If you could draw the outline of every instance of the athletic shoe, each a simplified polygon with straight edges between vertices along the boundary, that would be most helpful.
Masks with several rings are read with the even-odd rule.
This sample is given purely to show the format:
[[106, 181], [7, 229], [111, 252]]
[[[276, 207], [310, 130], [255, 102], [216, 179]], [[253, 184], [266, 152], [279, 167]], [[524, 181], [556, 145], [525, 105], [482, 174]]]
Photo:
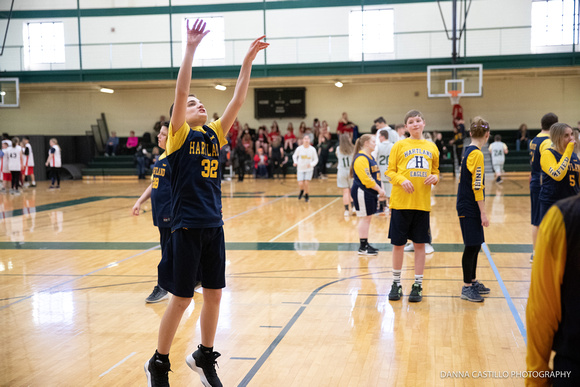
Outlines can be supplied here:
[[345, 210], [344, 215], [344, 217], [349, 217], [350, 216], [350, 212], [347, 210]]
[[461, 299], [467, 300], [473, 302], [483, 302], [484, 298], [480, 295], [476, 287], [474, 286], [463, 286], [461, 294]]
[[420, 302], [422, 299], [422, 288], [421, 284], [415, 283], [412, 285], [412, 289], [411, 292], [409, 296], [409, 302]]
[[52, 185], [48, 187], [50, 188], [48, 189], [55, 189], [56, 187]]
[[29, 186], [35, 188], [36, 186], [36, 184], [34, 183]]
[[359, 255], [363, 255], [372, 256], [378, 255], [379, 250], [373, 247], [369, 244], [366, 244], [368, 245], [364, 248], [359, 248], [358, 253]]
[[534, 255], [534, 253], [532, 253], [530, 257], [530, 263], [533, 263]]
[[353, 206], [352, 205], [351, 210], [352, 214], [356, 214], [356, 212], [357, 212], [355, 207]]
[[156, 303], [168, 298], [168, 292], [160, 287], [160, 286], [156, 285], [153, 290], [151, 294], [145, 299], [146, 303]]
[[501, 176], [497, 182], [498, 184], [502, 184], [503, 182], [503, 178], [502, 180]]
[[393, 282], [390, 292], [388, 296], [389, 300], [397, 301], [401, 299], [402, 295], [402, 286], [397, 284]]
[[202, 384], [206, 387], [222, 387], [222, 384], [217, 375], [215, 367], [217, 363], [216, 360], [221, 354], [215, 351], [207, 355], [202, 352], [200, 344], [196, 351], [186, 357], [186, 363], [191, 369], [199, 374]]
[[430, 243], [426, 243], [428, 244], [425, 244], [425, 252], [426, 254], [430, 254], [434, 252], [435, 251], [433, 247]]
[[473, 285], [477, 290], [480, 295], [483, 294], [488, 294], [490, 293], [490, 289], [484, 286], [484, 284], [478, 281], [476, 281], [472, 283], [472, 287]]
[[148, 387], [169, 387], [168, 374], [170, 370], [170, 362], [163, 362], [154, 356], [146, 362], [144, 367], [147, 378], [148, 383]]
[[306, 194], [305, 197], [305, 202], [309, 202], [309, 198]]
[[407, 252], [413, 252], [414, 250], [414, 246], [413, 242], [407, 242], [407, 243], [404, 248], [404, 251]]
[[298, 195], [298, 200], [302, 200], [301, 199], [303, 195], [303, 192], [300, 192], [299, 197]]

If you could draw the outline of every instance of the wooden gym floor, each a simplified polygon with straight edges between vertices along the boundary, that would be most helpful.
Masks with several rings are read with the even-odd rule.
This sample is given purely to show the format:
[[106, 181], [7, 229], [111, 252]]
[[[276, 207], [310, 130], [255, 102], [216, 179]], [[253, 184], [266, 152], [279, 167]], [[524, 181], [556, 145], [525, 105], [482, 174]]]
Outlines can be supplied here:
[[[334, 179], [311, 181], [311, 202], [298, 201], [296, 179], [223, 182], [223, 211], [227, 248], [227, 287], [224, 291], [215, 349], [220, 352], [218, 373], [225, 386], [500, 386], [524, 385], [515, 372], [525, 371], [525, 309], [529, 286], [531, 242], [527, 174], [509, 174], [500, 187], [487, 175], [486, 206], [491, 223], [485, 234], [487, 243], [479, 257], [478, 278], [492, 290], [482, 305], [460, 300], [462, 240], [455, 208], [456, 181], [448, 174], [433, 191], [431, 221], [435, 252], [427, 257], [423, 303], [411, 304], [407, 297], [413, 280], [413, 253], [406, 254], [402, 280], [405, 298], [393, 303], [386, 298], [391, 284], [391, 248], [388, 237], [389, 218], [382, 216], [373, 217], [369, 241], [381, 250], [377, 257], [359, 257], [356, 252], [358, 244], [357, 218], [345, 218], [339, 190]], [[49, 190], [46, 181], [18, 196], [0, 195], [0, 339], [3, 355], [0, 359], [0, 386], [146, 386], [143, 365], [156, 348], [158, 325], [168, 301], [148, 305], [143, 301], [156, 284], [156, 266], [160, 258], [157, 229], [152, 225], [149, 201], [141, 217], [130, 216], [134, 202], [147, 186], [148, 181], [63, 181], [61, 190]], [[203, 297], [197, 293], [181, 324], [171, 352], [173, 386], [201, 386], [198, 376], [187, 367], [183, 358], [199, 344], [199, 314]]]

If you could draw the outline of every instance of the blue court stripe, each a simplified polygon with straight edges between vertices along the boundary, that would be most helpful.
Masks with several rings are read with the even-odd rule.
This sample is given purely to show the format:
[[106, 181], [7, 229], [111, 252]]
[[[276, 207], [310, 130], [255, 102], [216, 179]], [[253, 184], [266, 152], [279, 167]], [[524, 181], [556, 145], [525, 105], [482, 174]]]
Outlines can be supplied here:
[[514, 304], [510, 295], [495, 264], [492, 258], [490, 251], [485, 243], [483, 243], [482, 248], [485, 253], [498, 282], [504, 296], [508, 304], [509, 308], [521, 334], [527, 346], [527, 335], [525, 327]]

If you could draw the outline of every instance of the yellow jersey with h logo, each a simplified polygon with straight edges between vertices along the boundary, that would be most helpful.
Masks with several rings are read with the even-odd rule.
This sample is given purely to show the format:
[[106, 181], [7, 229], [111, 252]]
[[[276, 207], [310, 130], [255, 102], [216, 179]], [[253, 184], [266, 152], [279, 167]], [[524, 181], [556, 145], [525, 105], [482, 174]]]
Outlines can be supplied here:
[[[417, 210], [430, 212], [431, 208], [431, 184], [425, 185], [424, 182], [429, 175], [437, 175], [439, 178], [439, 152], [437, 146], [430, 141], [407, 138], [394, 144], [391, 151], [386, 175], [391, 179], [392, 189], [390, 203], [390, 208], [400, 210]], [[409, 180], [414, 186], [414, 192], [409, 194], [405, 191], [401, 185], [405, 180]]]

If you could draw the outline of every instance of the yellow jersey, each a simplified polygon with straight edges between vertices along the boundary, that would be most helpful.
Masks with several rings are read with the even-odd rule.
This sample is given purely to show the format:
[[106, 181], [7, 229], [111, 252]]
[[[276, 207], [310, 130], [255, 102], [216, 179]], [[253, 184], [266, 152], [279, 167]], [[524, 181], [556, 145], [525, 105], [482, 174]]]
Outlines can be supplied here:
[[[393, 186], [392, 189], [390, 203], [390, 208], [400, 210], [418, 210], [430, 212], [431, 208], [431, 197], [430, 199], [431, 188], [430, 184], [424, 184], [425, 179], [430, 175], [437, 175], [439, 178], [439, 152], [437, 146], [431, 141], [408, 138], [395, 143], [391, 151], [388, 167], [386, 174], [390, 179]], [[406, 192], [401, 185], [405, 180], [409, 180], [414, 186], [414, 192], [410, 194]]]

